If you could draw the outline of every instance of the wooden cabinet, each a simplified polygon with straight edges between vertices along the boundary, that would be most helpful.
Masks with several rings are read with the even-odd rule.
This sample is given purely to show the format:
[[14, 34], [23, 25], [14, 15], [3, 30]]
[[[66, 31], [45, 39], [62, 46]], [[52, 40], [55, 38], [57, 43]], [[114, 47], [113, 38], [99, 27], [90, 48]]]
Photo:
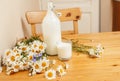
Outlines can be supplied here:
[[[55, 4], [55, 8], [58, 9], [67, 8], [74, 7], [78, 7], [80, 8], [82, 12], [82, 16], [80, 21], [79, 22], [79, 33], [88, 33], [99, 32], [99, 0], [53, 0], [54, 4]], [[66, 23], [62, 23], [62, 30], [72, 29], [72, 23], [70, 22], [64, 22]], [[40, 9], [42, 10], [46, 10], [47, 8], [47, 0], [40, 0]]]
[[114, 0], [113, 3], [113, 29], [112, 27], [113, 31], [120, 31], [120, 1], [115, 0], [117, 1]]

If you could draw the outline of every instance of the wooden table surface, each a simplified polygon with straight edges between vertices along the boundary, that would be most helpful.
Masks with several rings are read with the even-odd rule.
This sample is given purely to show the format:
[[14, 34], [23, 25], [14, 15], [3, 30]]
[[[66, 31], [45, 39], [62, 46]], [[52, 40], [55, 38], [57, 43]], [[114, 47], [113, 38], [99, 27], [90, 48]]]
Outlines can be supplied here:
[[[110, 32], [106, 33], [102, 33], [92, 34], [72, 35], [68, 36], [66, 34], [65, 38], [70, 39], [78, 39], [82, 42], [80, 43], [89, 44], [96, 44], [101, 43], [104, 48], [105, 48], [104, 52], [101, 56], [101, 58], [91, 58], [86, 54], [78, 53], [80, 54], [73, 52], [72, 60], [71, 58], [68, 62], [67, 60], [67, 62], [70, 66], [68, 70], [66, 75], [60, 78], [61, 77], [58, 77], [51, 81], [120, 81], [120, 32]], [[28, 75], [28, 71], [19, 72], [9, 76], [5, 74], [5, 69], [0, 75], [0, 81], [48, 81], [44, 76], [44, 74], [40, 74], [30, 77]], [[58, 56], [52, 56], [54, 57], [50, 57], [50, 58], [54, 59], [53, 58], [60, 62], [57, 57]], [[89, 41], [92, 40], [94, 41]]]

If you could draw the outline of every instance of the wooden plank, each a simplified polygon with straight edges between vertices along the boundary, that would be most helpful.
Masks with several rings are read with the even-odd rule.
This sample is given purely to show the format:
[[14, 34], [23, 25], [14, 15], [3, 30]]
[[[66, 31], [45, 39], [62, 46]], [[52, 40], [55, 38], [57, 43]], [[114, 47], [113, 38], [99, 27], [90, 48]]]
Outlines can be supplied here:
[[[79, 20], [81, 17], [81, 13], [80, 8], [70, 8], [66, 9], [59, 9], [55, 10], [55, 12], [56, 14], [61, 13], [61, 16], [59, 18], [61, 19], [59, 20], [63, 22], [66, 21]], [[29, 11], [26, 13], [26, 17], [29, 24], [41, 24], [43, 20], [43, 19], [45, 16], [47, 12], [43, 10], [39, 11]]]
[[[66, 9], [59, 9], [53, 12], [57, 13], [55, 14], [58, 15], [59, 14], [60, 15], [59, 18], [61, 22], [69, 21], [73, 21], [74, 26], [73, 24], [74, 28], [73, 33], [76, 34], [78, 34], [78, 19], [79, 21], [81, 17], [81, 13], [80, 8], [70, 8]], [[33, 36], [37, 35], [36, 29], [35, 26], [37, 24], [41, 24], [47, 12], [48, 11], [30, 11], [32, 12], [27, 12], [26, 14], [26, 18], [29, 24], [31, 24], [32, 27], [31, 30]]]
[[[85, 44], [96, 44], [100, 43], [105, 47], [105, 51], [104, 52], [101, 56], [101, 58], [99, 58], [93, 59], [88, 57], [88, 55], [80, 53], [79, 55], [75, 52], [73, 50], [73, 54], [72, 59], [68, 60], [70, 61], [66, 61], [69, 65], [70, 63], [70, 67], [67, 71], [67, 73], [66, 75], [62, 77], [58, 77], [51, 81], [120, 81], [120, 47], [120, 32], [110, 32], [106, 33], [102, 33], [90, 34], [70, 35], [64, 35], [64, 38], [69, 39], [80, 39], [78, 40]], [[5, 69], [0, 75], [0, 81], [34, 81], [48, 81], [44, 76], [44, 74], [38, 74], [32, 77], [29, 77], [28, 75], [28, 71], [19, 72], [9, 76], [8, 77], [5, 73]], [[63, 63], [59, 60], [58, 60], [57, 56], [51, 56], [48, 58], [52, 59], [56, 59], [58, 64], [62, 64]], [[94, 41], [89, 41], [92, 40]]]

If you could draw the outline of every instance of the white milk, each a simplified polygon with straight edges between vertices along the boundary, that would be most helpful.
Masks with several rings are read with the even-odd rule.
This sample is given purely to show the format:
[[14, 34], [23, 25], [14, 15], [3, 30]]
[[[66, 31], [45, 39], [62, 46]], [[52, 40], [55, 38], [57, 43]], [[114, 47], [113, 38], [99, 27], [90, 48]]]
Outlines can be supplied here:
[[47, 45], [47, 46], [46, 50], [47, 54], [52, 55], [56, 55], [57, 53], [57, 49], [56, 44], [59, 42], [61, 42], [61, 24], [59, 19], [53, 11], [53, 3], [52, 2], [48, 2], [48, 10], [46, 15], [44, 19], [43, 18], [42, 29], [43, 33], [44, 41]]
[[67, 42], [62, 42], [57, 45], [58, 57], [60, 60], [69, 60], [72, 56], [72, 43], [70, 42], [65, 43]]

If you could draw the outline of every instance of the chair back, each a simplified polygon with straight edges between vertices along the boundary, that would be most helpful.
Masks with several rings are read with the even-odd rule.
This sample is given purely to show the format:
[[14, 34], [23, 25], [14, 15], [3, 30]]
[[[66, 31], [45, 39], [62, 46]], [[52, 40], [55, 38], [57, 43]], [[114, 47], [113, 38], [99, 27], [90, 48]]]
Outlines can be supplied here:
[[[78, 20], [80, 20], [81, 14], [80, 8], [71, 8], [67, 9], [59, 9], [55, 11], [56, 13], [60, 15], [59, 18], [61, 22], [69, 21], [73, 21], [73, 26], [74, 28], [73, 29], [75, 30], [71, 31], [65, 31], [61, 33], [64, 34], [78, 34]], [[31, 24], [31, 31], [33, 36], [37, 35], [36, 28], [35, 24], [36, 25], [37, 24], [41, 24], [43, 20], [43, 19], [45, 16], [47, 11], [41, 11], [43, 10], [39, 11], [32, 11], [26, 12], [26, 18], [29, 24]]]

